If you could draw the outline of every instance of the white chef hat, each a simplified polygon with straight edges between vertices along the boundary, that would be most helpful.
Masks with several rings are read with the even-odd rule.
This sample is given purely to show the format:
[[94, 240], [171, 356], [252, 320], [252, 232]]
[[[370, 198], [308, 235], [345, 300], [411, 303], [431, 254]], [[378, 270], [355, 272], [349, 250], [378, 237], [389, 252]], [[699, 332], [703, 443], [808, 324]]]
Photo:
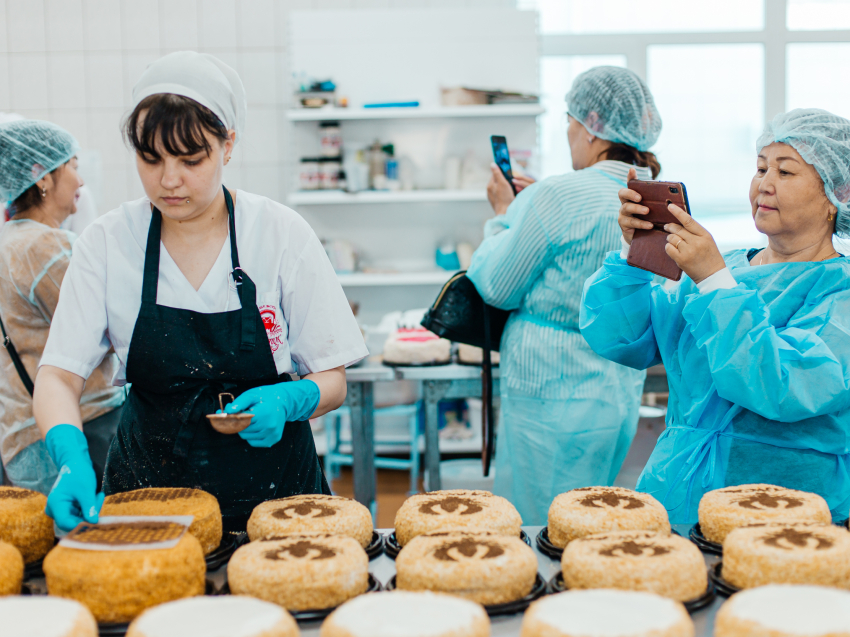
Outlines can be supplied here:
[[241, 137], [246, 120], [247, 102], [244, 87], [236, 71], [214, 56], [190, 51], [179, 51], [167, 55], [150, 64], [143, 73], [133, 88], [133, 110], [143, 100], [149, 96], [164, 93], [178, 95], [194, 100], [214, 113], [228, 130], [235, 130], [237, 143]]

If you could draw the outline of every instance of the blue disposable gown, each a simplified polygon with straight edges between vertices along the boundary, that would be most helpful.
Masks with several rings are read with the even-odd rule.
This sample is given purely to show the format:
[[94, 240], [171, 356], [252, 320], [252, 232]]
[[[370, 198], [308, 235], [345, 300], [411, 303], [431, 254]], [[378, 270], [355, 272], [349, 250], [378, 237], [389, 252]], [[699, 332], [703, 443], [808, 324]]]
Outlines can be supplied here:
[[[601, 264], [607, 252], [619, 244], [617, 191], [624, 186], [630, 165], [616, 161], [601, 161], [592, 167], [539, 182], [521, 192], [505, 214], [487, 222], [484, 241], [475, 253], [468, 274], [487, 303], [513, 311], [501, 340], [501, 413], [496, 450], [494, 491], [512, 501], [527, 524], [546, 525], [548, 507], [555, 496], [572, 488], [613, 483], [635, 434], [645, 373], [609, 362], [592, 351], [579, 331], [578, 321], [583, 283]], [[638, 168], [639, 178], [650, 179], [649, 169]]]
[[699, 499], [706, 491], [745, 483], [767, 483], [817, 493], [826, 499], [835, 518], [847, 518], [850, 507], [850, 306], [850, 261], [844, 257], [816, 263], [806, 262], [750, 266], [746, 251], [738, 250], [724, 257], [738, 285], [702, 294], [688, 277], [669, 291], [653, 281], [650, 273], [628, 266], [617, 252], [609, 253], [602, 268], [588, 280], [584, 292], [580, 329], [595, 351], [610, 359], [640, 370], [663, 361], [671, 388], [665, 428], [638, 482], [638, 488], [663, 502], [673, 523], [696, 523]]

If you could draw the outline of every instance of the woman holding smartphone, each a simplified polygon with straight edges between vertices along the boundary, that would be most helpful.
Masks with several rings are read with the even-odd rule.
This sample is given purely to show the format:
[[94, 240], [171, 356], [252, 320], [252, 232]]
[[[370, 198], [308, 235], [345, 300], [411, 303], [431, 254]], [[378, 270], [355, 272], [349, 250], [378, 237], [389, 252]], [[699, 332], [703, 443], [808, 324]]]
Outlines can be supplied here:
[[649, 149], [660, 135], [661, 120], [647, 86], [633, 72], [617, 67], [597, 67], [577, 77], [567, 97], [569, 121], [568, 138], [575, 172], [531, 184], [518, 178], [515, 183], [521, 191], [515, 198], [510, 185], [496, 166], [487, 192], [497, 216], [485, 225], [485, 239], [474, 255], [468, 275], [487, 304], [513, 311], [501, 341], [501, 416], [495, 460], [495, 492], [508, 498], [519, 509], [525, 524], [546, 525], [548, 507], [555, 496], [572, 488], [613, 483], [634, 437], [645, 374], [607, 361], [593, 352], [579, 332], [578, 321], [582, 285], [618, 241], [617, 190], [625, 186], [628, 171], [633, 165], [642, 179], [655, 178], [661, 167]]
[[[317, 237], [299, 214], [265, 197], [225, 188], [222, 174], [246, 122], [246, 99], [240, 78], [232, 69], [213, 56], [187, 51], [170, 54], [151, 64], [133, 89], [134, 107], [125, 125], [125, 136], [136, 153], [137, 170], [147, 195], [97, 219], [79, 238], [65, 279], [36, 381], [34, 415], [61, 475], [49, 495], [47, 512], [63, 530], [84, 520], [96, 521], [104, 494], [98, 494], [80, 419], [79, 398], [86, 380], [112, 346], [120, 360], [114, 384], [132, 383], [118, 431], [107, 458], [104, 491], [108, 494], [146, 487], [191, 487], [204, 489], [218, 498], [226, 531], [242, 531], [253, 508], [264, 500], [304, 493], [330, 493], [316, 455], [308, 419], [338, 408], [346, 396], [345, 366], [364, 358], [368, 351], [335, 274]], [[237, 435], [219, 434], [205, 418], [218, 408], [218, 395], [224, 391], [237, 396], [225, 411], [253, 413], [251, 425]]]
[[768, 237], [768, 248], [734, 251], [721, 255], [711, 235], [700, 224], [675, 205], [668, 206], [680, 223], [668, 225], [666, 252], [688, 276], [670, 290], [653, 282], [653, 275], [625, 263], [634, 230], [650, 227], [641, 217], [648, 211], [634, 190], [620, 190], [622, 250], [609, 253], [603, 265], [586, 283], [581, 312], [581, 331], [597, 354], [639, 370], [663, 361], [671, 389], [665, 428], [638, 482], [638, 489], [651, 494], [666, 506], [672, 523], [696, 523], [700, 498], [708, 490], [748, 483], [767, 483], [820, 494], [827, 500], [835, 519], [846, 519], [850, 504], [850, 262], [834, 248], [833, 237], [850, 235], [850, 121], [819, 109], [800, 109], [776, 116], [756, 142], [756, 166], [749, 194], [755, 228]]

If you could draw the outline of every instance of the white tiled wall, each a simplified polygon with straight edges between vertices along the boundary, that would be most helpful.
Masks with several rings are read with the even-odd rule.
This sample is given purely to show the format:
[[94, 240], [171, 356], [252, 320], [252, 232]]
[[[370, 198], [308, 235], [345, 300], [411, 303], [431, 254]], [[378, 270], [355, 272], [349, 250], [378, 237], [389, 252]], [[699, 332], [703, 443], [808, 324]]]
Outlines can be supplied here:
[[299, 9], [487, 8], [515, 6], [515, 0], [0, 0], [0, 111], [12, 110], [28, 117], [51, 120], [71, 131], [89, 154], [85, 163], [102, 212], [142, 194], [132, 155], [121, 142], [120, 123], [129, 110], [132, 86], [148, 63], [160, 56], [176, 50], [192, 49], [216, 55], [240, 72], [250, 102], [245, 136], [226, 172], [226, 183], [283, 201], [290, 183], [289, 124], [285, 116], [291, 94], [287, 41], [289, 11]]

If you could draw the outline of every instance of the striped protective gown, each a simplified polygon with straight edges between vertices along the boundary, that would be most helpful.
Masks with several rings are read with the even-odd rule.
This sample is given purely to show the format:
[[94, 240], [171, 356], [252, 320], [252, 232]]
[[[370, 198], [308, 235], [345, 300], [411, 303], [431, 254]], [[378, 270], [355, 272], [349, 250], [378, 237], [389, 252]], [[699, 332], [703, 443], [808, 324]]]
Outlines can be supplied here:
[[[635, 433], [645, 373], [610, 362], [594, 353], [579, 332], [579, 313], [584, 281], [600, 267], [607, 252], [619, 248], [621, 235], [617, 220], [619, 205], [617, 191], [625, 186], [629, 165], [616, 161], [602, 161], [586, 169], [538, 182], [521, 192], [505, 214], [487, 222], [484, 241], [475, 253], [468, 274], [487, 303], [513, 311], [501, 341], [501, 412], [495, 462], [495, 492], [509, 499], [520, 511], [524, 524], [546, 525], [548, 506], [557, 494], [583, 486], [612, 484], [622, 464]], [[637, 167], [638, 179], [651, 179], [649, 169]]]

